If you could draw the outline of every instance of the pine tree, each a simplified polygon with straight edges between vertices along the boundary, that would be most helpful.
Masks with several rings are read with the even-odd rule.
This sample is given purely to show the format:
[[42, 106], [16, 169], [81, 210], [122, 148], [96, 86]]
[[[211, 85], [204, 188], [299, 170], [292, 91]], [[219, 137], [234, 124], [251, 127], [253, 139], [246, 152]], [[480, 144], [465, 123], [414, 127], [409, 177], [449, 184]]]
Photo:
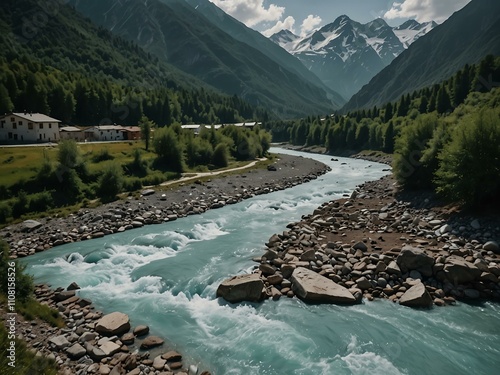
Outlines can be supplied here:
[[389, 102], [386, 106], [385, 109], [384, 122], [388, 123], [391, 118], [392, 120], [393, 114], [393, 107], [392, 103]]
[[384, 144], [383, 146], [384, 152], [392, 154], [394, 151], [394, 146], [395, 142], [394, 138], [395, 138], [393, 121], [391, 119], [388, 124], [384, 133]]

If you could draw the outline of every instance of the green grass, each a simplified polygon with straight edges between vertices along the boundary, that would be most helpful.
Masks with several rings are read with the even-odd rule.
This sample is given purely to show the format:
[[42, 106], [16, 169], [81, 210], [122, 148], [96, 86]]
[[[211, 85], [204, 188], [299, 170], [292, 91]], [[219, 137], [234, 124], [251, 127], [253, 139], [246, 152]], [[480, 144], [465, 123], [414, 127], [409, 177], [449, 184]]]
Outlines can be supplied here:
[[0, 349], [2, 353], [0, 357], [0, 365], [1, 373], [5, 375], [57, 375], [58, 369], [54, 360], [51, 360], [45, 357], [36, 357], [34, 352], [31, 351], [23, 341], [15, 339], [15, 367], [8, 366], [9, 360], [7, 357], [7, 350], [10, 346], [11, 339], [9, 338], [8, 333], [4, 325], [0, 323]]
[[[46, 305], [42, 304], [33, 298], [30, 298], [24, 302], [16, 301], [16, 313], [22, 315], [26, 320], [30, 320], [39, 319], [44, 321], [50, 324], [51, 326], [61, 328], [65, 326], [65, 322], [59, 315], [57, 311], [53, 309]], [[7, 306], [7, 300], [5, 295], [0, 294], [0, 306]]]

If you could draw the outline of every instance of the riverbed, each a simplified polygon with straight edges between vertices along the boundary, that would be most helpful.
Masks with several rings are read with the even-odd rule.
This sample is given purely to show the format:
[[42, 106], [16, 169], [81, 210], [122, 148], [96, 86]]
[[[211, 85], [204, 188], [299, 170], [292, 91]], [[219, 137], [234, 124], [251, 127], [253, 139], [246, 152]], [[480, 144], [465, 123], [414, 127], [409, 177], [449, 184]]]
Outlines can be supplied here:
[[235, 274], [251, 272], [254, 266], [251, 258], [262, 255], [264, 244], [273, 233], [282, 233], [288, 223], [300, 220], [301, 216], [310, 213], [322, 203], [350, 194], [356, 186], [366, 181], [375, 180], [388, 173], [386, 165], [360, 160], [338, 158], [335, 162], [329, 156], [298, 153], [281, 149], [280, 152], [311, 157], [331, 166], [332, 171], [311, 182], [289, 189], [255, 197], [236, 204], [159, 225], [151, 225], [98, 239], [64, 245], [25, 259], [29, 272], [35, 275], [36, 282], [65, 287], [75, 280], [81, 287], [80, 295], [91, 299], [97, 308], [105, 312], [119, 311], [129, 314], [133, 325], [148, 324], [154, 334], [167, 338], [169, 343], [193, 361], [201, 363], [214, 374], [273, 374], [455, 374], [496, 374], [500, 356], [500, 305], [493, 303], [471, 305], [460, 303], [452, 307], [423, 310], [413, 310], [388, 301], [365, 302], [357, 306], [307, 305], [297, 299], [282, 298], [278, 301], [232, 305], [215, 298], [215, 291], [222, 280]]

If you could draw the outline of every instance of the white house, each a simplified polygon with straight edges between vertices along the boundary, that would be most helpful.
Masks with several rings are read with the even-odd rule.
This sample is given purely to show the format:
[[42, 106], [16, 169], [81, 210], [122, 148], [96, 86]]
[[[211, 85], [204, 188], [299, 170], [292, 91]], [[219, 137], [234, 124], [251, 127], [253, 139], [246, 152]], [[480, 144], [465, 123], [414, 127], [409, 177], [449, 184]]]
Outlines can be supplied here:
[[119, 125], [99, 125], [101, 126], [96, 126], [89, 128], [85, 130], [85, 138], [89, 141], [117, 141], [125, 139], [124, 134], [124, 130], [127, 130], [123, 126]]
[[59, 130], [59, 125], [60, 121], [43, 114], [37, 113], [10, 113], [0, 117], [0, 143], [32, 143], [55, 142], [59, 141], [60, 137]]
[[84, 130], [78, 127], [72, 126], [67, 126], [63, 127], [60, 127], [60, 139], [63, 140], [72, 139], [78, 142], [82, 142], [85, 141], [85, 135]]

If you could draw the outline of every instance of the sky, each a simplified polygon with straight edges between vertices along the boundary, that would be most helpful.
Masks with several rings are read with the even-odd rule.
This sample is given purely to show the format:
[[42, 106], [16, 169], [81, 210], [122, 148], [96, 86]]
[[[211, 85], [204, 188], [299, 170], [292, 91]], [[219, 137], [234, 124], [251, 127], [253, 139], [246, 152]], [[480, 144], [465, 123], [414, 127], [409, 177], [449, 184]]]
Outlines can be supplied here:
[[443, 22], [456, 11], [464, 7], [471, 0], [330, 0], [209, 0], [225, 11], [251, 28], [261, 32], [265, 35], [269, 36], [284, 29], [288, 29], [298, 35], [305, 35], [333, 21], [338, 17], [345, 14], [355, 21], [366, 23], [377, 18], [383, 18], [392, 26], [399, 25], [409, 19], [415, 19], [420, 22], [435, 21], [439, 23]]

